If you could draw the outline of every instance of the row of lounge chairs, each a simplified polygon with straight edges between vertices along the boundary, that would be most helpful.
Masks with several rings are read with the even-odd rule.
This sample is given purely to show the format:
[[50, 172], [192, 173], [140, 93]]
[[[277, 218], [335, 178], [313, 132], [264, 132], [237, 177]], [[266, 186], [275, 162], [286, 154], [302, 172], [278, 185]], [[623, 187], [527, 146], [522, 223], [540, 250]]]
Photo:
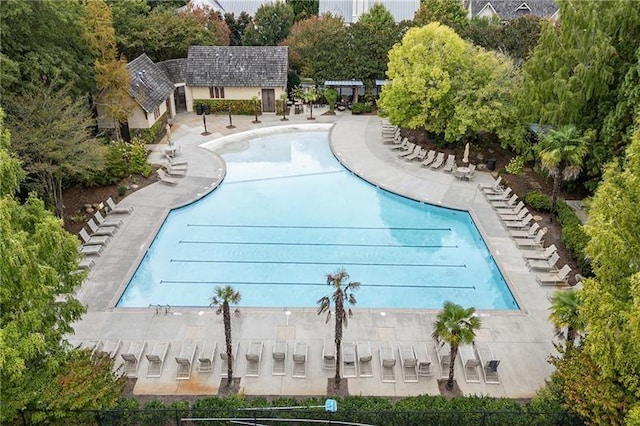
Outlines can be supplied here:
[[[489, 347], [485, 345], [477, 345], [474, 343], [470, 345], [460, 345], [458, 348], [458, 355], [455, 359], [459, 359], [464, 371], [464, 378], [467, 383], [481, 383], [482, 379], [486, 384], [500, 384], [500, 377], [497, 369], [501, 361], [494, 357], [493, 353]], [[442, 373], [442, 377], [448, 377], [450, 365], [450, 348], [447, 344], [440, 345], [436, 343], [435, 348]]]
[[545, 230], [540, 227], [522, 201], [518, 201], [518, 196], [512, 193], [511, 188], [501, 186], [501, 175], [492, 185], [479, 185], [479, 189], [494, 209], [513, 240], [519, 248], [524, 249], [523, 256], [530, 269], [541, 272], [536, 275], [537, 282], [541, 285], [568, 285], [568, 277], [572, 269], [566, 264], [558, 270], [559, 255], [554, 244], [544, 249], [543, 240]]
[[156, 170], [156, 172], [161, 183], [171, 185], [175, 185], [178, 181], [174, 178], [181, 178], [186, 176], [188, 164], [187, 160], [177, 160], [172, 156], [168, 154], [165, 154], [165, 158], [166, 160], [161, 168]]
[[[125, 206], [117, 205], [110, 196], [105, 202], [99, 204], [97, 209], [93, 217], [89, 219], [86, 226], [80, 230], [79, 234], [83, 244], [79, 251], [82, 256], [98, 256], [108, 244], [124, 222], [114, 216], [133, 213], [134, 206]], [[95, 263], [93, 259], [83, 257], [79, 262], [79, 269], [90, 269]]]

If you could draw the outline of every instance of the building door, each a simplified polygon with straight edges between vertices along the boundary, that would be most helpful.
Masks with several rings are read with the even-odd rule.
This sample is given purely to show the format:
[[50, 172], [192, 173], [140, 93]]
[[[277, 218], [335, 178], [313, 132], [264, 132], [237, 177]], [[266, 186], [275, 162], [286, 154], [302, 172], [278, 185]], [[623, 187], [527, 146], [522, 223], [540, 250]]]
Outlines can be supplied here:
[[128, 122], [124, 122], [120, 124], [120, 134], [123, 140], [130, 142], [131, 140], [130, 131]]
[[263, 112], [275, 112], [275, 89], [262, 89], [262, 108]]
[[187, 111], [186, 100], [185, 90], [185, 86], [180, 86], [175, 89], [174, 94], [176, 113], [186, 112]]

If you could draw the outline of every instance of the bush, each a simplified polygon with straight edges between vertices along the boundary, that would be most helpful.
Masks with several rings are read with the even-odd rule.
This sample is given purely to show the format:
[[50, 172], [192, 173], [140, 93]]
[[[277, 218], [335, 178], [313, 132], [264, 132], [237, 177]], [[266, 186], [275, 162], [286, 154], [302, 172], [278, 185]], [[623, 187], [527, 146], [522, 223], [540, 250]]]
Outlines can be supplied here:
[[227, 114], [231, 108], [231, 113], [235, 115], [254, 115], [255, 111], [255, 101], [250, 99], [246, 100], [216, 99], [198, 99], [193, 101], [194, 112], [197, 105], [209, 105], [211, 109], [211, 114]]
[[352, 114], [371, 113], [372, 109], [371, 105], [366, 103], [361, 103], [357, 102], [359, 103], [353, 103], [351, 106], [351, 110]]
[[109, 149], [106, 160], [106, 166], [104, 172], [100, 174], [96, 180], [98, 184], [113, 184], [130, 175], [136, 173], [147, 177], [153, 173], [153, 167], [146, 161], [148, 154], [144, 141], [138, 139], [134, 139], [129, 143], [123, 141], [113, 142], [109, 145]]
[[524, 168], [525, 162], [525, 158], [522, 156], [517, 156], [512, 158], [505, 168], [505, 171], [510, 174], [515, 175], [520, 175], [522, 172]]
[[581, 222], [572, 208], [563, 200], [559, 199], [557, 202], [556, 208], [558, 219], [562, 227], [562, 240], [566, 247], [571, 253], [576, 260], [583, 276], [592, 276], [591, 262], [585, 252], [585, 248], [589, 240], [588, 236], [584, 231]]
[[127, 187], [124, 185], [119, 185], [117, 189], [119, 197], [120, 196], [124, 196], [127, 190]]
[[551, 199], [545, 194], [538, 190], [527, 193], [524, 200], [525, 205], [529, 207], [534, 210], [539, 211], [549, 212], [551, 209]]

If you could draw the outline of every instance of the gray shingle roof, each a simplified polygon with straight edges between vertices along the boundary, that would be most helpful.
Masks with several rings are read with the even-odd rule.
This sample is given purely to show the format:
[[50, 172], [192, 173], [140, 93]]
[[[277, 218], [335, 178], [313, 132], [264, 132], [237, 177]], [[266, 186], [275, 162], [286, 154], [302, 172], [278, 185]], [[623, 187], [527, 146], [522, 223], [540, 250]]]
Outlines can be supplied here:
[[550, 17], [559, 9], [558, 5], [552, 0], [471, 0], [470, 4], [472, 16], [476, 16], [488, 3], [495, 10], [501, 20], [507, 21], [516, 19], [522, 16], [531, 15], [542, 17]]
[[130, 90], [130, 94], [143, 109], [147, 112], [151, 112], [166, 100], [174, 90], [174, 86], [165, 73], [155, 64], [151, 60], [145, 53], [138, 57], [127, 64], [127, 70], [131, 81]]
[[171, 81], [173, 84], [180, 83], [185, 83], [186, 79], [187, 58], [181, 58], [179, 59], [174, 59], [161, 62], [155, 64], [162, 69]]
[[195, 86], [250, 87], [275, 87], [286, 86], [287, 82], [288, 62], [287, 46], [190, 46], [188, 53], [186, 76], [186, 85]]

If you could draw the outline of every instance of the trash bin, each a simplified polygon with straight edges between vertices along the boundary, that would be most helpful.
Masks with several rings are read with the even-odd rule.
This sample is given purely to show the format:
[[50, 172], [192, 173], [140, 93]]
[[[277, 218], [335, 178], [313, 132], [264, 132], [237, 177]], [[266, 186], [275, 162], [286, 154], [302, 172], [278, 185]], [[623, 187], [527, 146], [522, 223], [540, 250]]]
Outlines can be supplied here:
[[491, 158], [493, 159], [488, 159], [487, 164], [487, 169], [491, 171], [494, 171], [496, 167], [496, 159]]

